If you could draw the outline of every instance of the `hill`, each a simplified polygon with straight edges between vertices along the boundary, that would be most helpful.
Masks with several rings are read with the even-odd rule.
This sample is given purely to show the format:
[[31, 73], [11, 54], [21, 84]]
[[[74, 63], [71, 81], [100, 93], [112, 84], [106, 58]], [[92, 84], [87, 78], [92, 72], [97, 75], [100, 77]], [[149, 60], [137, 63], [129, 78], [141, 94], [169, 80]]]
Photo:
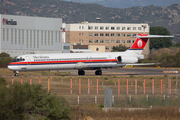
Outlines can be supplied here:
[[7, 0], [9, 1], [0, 0], [0, 10], [1, 8], [0, 14], [4, 14], [3, 9], [3, 8], [7, 8], [8, 10], [7, 14], [15, 15], [34, 16], [47, 17], [62, 18], [64, 23], [79, 23], [85, 20], [85, 21], [92, 22], [96, 22], [96, 17], [100, 17], [101, 21], [99, 22], [108, 23], [148, 23], [151, 27], [158, 26], [162, 26], [168, 29], [171, 33], [172, 34], [176, 36], [173, 40], [176, 41], [180, 41], [180, 4], [175, 4], [165, 7], [158, 7], [151, 5], [152, 6], [140, 7], [134, 7], [122, 9], [118, 8], [112, 8], [106, 7], [96, 4], [69, 2], [61, 0]]
[[167, 6], [168, 6], [172, 4], [180, 4], [180, 1], [178, 0], [157, 0], [159, 1], [155, 0], [63, 0], [66, 1], [80, 2], [83, 3], [96, 3], [100, 5], [107, 6], [105, 7], [120, 8], [125, 8], [137, 6], [141, 6], [142, 7], [151, 5], [164, 7]]

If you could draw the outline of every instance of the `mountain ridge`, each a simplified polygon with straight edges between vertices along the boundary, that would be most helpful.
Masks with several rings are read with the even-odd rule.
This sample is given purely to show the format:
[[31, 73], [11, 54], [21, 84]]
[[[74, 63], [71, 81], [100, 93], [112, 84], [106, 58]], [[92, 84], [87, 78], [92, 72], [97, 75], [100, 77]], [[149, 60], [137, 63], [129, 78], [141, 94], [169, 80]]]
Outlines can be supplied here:
[[96, 22], [97, 17], [101, 18], [100, 22], [105, 23], [148, 23], [151, 27], [158, 26], [162, 26], [166, 28], [170, 31], [171, 34], [175, 35], [174, 41], [180, 41], [180, 4], [175, 4], [165, 7], [159, 7], [152, 5], [144, 7], [135, 7], [120, 9], [121, 8], [116, 8], [104, 7], [104, 6], [93, 3], [92, 4], [88, 3], [69, 2], [61, 0], [25, 0], [27, 1], [21, 0], [7, 0], [9, 1], [0, 0], [0, 10], [1, 8], [0, 14], [4, 14], [3, 10], [4, 8], [8, 9], [8, 10], [7, 14], [16, 15], [30, 16], [49, 17], [58, 18], [62, 18], [64, 23], [80, 23], [84, 21], [92, 22]]

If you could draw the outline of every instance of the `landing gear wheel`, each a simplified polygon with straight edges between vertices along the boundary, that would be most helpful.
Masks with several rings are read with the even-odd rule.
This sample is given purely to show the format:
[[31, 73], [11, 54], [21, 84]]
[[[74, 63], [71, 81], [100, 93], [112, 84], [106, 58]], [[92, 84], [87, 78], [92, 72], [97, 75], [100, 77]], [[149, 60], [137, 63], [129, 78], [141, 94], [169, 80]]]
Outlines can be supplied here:
[[85, 75], [85, 71], [83, 70], [78, 70], [78, 75]]
[[103, 70], [99, 69], [95, 71], [95, 75], [102, 75], [102, 71]]
[[18, 76], [19, 71], [14, 71], [14, 76]]
[[16, 72], [14, 76], [18, 76], [18, 72], [17, 74]]

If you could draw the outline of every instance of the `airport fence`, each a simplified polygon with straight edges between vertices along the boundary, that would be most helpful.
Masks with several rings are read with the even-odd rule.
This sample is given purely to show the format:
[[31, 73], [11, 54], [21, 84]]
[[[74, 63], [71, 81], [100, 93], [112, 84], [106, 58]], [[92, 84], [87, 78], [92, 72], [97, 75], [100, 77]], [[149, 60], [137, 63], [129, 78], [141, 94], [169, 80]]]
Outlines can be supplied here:
[[89, 77], [85, 76], [81, 77], [66, 77], [62, 76], [58, 77], [51, 76], [47, 77], [12, 77], [12, 79], [8, 79], [13, 83], [18, 81], [22, 84], [28, 82], [31, 84], [41, 84], [47, 90], [49, 94], [57, 94], [57, 96], [62, 96], [68, 101], [70, 105], [92, 105], [102, 107], [113, 107], [130, 108], [128, 107], [135, 108], [147, 108], [155, 106], [174, 107], [180, 107], [180, 84], [178, 81], [178, 74], [174, 74], [173, 78], [168, 75], [164, 76], [146, 77], [133, 77], [135, 76], [119, 77], [113, 76], [109, 78], [107, 77], [93, 77], [95, 76]]

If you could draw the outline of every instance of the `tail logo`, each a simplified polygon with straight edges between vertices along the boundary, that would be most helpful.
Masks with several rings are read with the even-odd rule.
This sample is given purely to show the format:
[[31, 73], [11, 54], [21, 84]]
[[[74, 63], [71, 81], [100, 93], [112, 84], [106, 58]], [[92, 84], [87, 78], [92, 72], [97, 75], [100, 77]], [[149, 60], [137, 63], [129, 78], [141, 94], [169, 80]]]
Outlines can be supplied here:
[[137, 43], [137, 45], [139, 48], [142, 47], [142, 43], [143, 45], [142, 40], [139, 40]]

